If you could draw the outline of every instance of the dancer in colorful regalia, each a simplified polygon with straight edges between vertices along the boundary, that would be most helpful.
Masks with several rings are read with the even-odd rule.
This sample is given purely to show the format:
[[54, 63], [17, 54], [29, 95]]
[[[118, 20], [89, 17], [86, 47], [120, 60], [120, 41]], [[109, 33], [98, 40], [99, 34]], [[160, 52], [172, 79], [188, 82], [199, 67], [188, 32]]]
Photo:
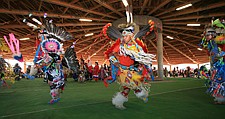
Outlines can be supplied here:
[[225, 58], [225, 26], [224, 19], [222, 23], [218, 18], [217, 20], [213, 21], [212, 20], [212, 25], [211, 25], [207, 28], [206, 29], [204, 33], [204, 37], [202, 39], [201, 44], [203, 47], [203, 48], [207, 49], [210, 58], [210, 62], [211, 68], [210, 67], [211, 75], [209, 78], [206, 74], [205, 78], [206, 77], [210, 80], [207, 92], [216, 99], [214, 99], [214, 100], [216, 104], [225, 104], [225, 61], [224, 56]]
[[7, 70], [6, 69], [6, 65], [8, 65], [9, 67], [9, 65], [2, 57], [1, 55], [0, 57], [0, 86], [7, 87], [9, 88], [9, 85], [6, 83], [5, 78], [5, 74]]
[[[15, 82], [15, 74], [14, 74], [10, 65], [8, 62], [7, 63], [1, 54], [0, 57], [0, 86], [6, 87], [10, 88], [10, 85], [5, 81], [8, 80], [9, 80], [11, 84], [14, 84]], [[3, 38], [0, 38], [0, 51], [3, 52], [8, 52], [10, 51], [8, 47], [3, 43]]]
[[[147, 48], [145, 44], [139, 39], [146, 35], [147, 35], [153, 30], [154, 26], [154, 22], [150, 20], [149, 21], [147, 25], [136, 34], [134, 34], [134, 30], [135, 24], [134, 22], [133, 24], [132, 13], [128, 11], [127, 10], [128, 14], [127, 24], [120, 24], [118, 27], [123, 30], [122, 33], [115, 27], [110, 23], [104, 26], [103, 28], [103, 32], [106, 38], [113, 40], [116, 40], [114, 44], [105, 52], [106, 57], [109, 58], [110, 63], [111, 67], [111, 77], [104, 79], [104, 82], [105, 86], [108, 86], [108, 83], [112, 83], [112, 82], [116, 81], [121, 85], [122, 89], [121, 91], [116, 93], [114, 97], [112, 99], [112, 103], [116, 108], [121, 109], [125, 109], [124, 102], [128, 102], [128, 95], [131, 90], [134, 90], [134, 94], [139, 98], [145, 102], [149, 101], [148, 100], [149, 93], [150, 89], [150, 85], [148, 80], [143, 80], [148, 78], [146, 78], [146, 72], [143, 76], [140, 72], [139, 67], [138, 69], [139, 64], [144, 67], [149, 74], [151, 70], [151, 66], [154, 56], [155, 58], [155, 55], [147, 53]], [[135, 63], [139, 63], [136, 66], [135, 68]]]
[[[24, 19], [23, 22], [24, 22], [29, 26], [39, 31], [40, 43], [38, 46], [34, 59], [34, 62], [37, 67], [42, 68], [43, 72], [45, 73], [45, 77], [48, 81], [48, 83], [50, 87], [50, 93], [52, 98], [49, 102], [49, 104], [52, 104], [58, 102], [60, 98], [60, 90], [64, 90], [65, 82], [64, 83], [63, 66], [64, 66], [74, 71], [75, 72], [77, 72], [79, 68], [79, 64], [77, 59], [76, 54], [74, 51], [74, 47], [75, 43], [68, 48], [67, 49], [64, 54], [61, 42], [71, 40], [73, 39], [72, 35], [67, 32], [62, 28], [58, 27], [54, 24], [52, 20], [46, 20], [47, 14], [44, 15], [45, 21], [44, 19], [44, 23], [42, 23], [35, 18], [30, 14], [28, 19]], [[63, 54], [63, 58], [59, 57]], [[37, 24], [39, 25], [34, 25]]]

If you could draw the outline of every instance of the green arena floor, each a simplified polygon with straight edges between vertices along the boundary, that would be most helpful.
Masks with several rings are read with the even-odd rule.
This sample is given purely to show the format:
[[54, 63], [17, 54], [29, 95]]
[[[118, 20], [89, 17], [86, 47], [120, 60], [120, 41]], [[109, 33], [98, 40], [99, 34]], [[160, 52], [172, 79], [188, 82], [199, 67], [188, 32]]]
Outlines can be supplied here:
[[81, 83], [75, 82], [71, 79], [68, 79], [65, 90], [61, 95], [61, 101], [52, 105], [47, 104], [50, 99], [49, 90], [49, 86], [40, 79], [30, 80], [22, 79], [21, 81], [17, 81], [10, 89], [2, 87], [0, 87], [0, 118], [7, 119], [220, 119], [224, 118], [225, 109], [225, 105], [214, 105], [212, 97], [205, 93], [206, 89], [204, 86], [204, 81], [199, 79], [177, 78], [170, 78], [163, 81], [155, 81], [150, 84], [152, 84], [149, 102], [145, 104], [140, 100], [136, 98], [132, 91], [130, 92], [129, 101], [124, 105], [128, 108], [125, 110], [117, 110], [111, 103], [111, 99], [114, 94], [119, 91], [119, 85], [115, 83], [111, 84], [108, 88], [105, 88], [102, 82], [91, 82]]

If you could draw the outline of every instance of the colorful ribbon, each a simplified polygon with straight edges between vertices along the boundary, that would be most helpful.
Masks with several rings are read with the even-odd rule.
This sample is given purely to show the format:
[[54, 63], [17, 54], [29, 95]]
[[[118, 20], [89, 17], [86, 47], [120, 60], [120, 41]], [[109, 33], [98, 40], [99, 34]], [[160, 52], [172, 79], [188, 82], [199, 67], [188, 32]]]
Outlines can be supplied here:
[[15, 38], [14, 34], [12, 33], [10, 33], [9, 36], [10, 37], [9, 42], [6, 36], [4, 36], [4, 38], [9, 47], [13, 54], [13, 58], [16, 60], [21, 61], [19, 62], [23, 62], [23, 58], [22, 55], [19, 50], [19, 40]]

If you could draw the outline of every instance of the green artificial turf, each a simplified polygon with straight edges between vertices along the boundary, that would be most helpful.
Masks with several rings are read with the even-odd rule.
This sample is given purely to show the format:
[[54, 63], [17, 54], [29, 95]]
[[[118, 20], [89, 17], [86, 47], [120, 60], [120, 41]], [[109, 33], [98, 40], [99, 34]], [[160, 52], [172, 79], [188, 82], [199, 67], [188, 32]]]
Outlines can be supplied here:
[[0, 86], [0, 118], [7, 119], [78, 119], [215, 119], [224, 118], [225, 105], [217, 105], [213, 104], [213, 98], [204, 92], [207, 90], [204, 86], [204, 81], [199, 79], [177, 78], [171, 78], [163, 81], [155, 81], [150, 84], [152, 84], [149, 102], [145, 104], [141, 100], [136, 98], [132, 91], [129, 96], [129, 101], [124, 105], [128, 108], [125, 110], [117, 110], [111, 103], [112, 96], [119, 91], [119, 85], [116, 83], [110, 84], [108, 88], [105, 88], [102, 82], [91, 82], [81, 83], [75, 82], [71, 79], [68, 80], [65, 90], [61, 95], [61, 99], [58, 103], [51, 105], [47, 104], [51, 97], [49, 94], [49, 86], [41, 79], [29, 80], [23, 79], [17, 82], [9, 89]]

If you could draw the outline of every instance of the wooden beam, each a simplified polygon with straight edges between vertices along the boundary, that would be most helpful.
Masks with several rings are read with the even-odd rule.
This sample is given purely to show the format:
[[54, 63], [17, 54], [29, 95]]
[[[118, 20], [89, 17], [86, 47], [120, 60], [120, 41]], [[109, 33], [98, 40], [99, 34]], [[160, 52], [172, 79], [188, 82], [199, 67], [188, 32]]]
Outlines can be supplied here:
[[[79, 26], [90, 26], [101, 25], [99, 26], [103, 25], [102, 26], [106, 24], [107, 23], [96, 23], [92, 22], [94, 23], [62, 23], [64, 24], [60, 23], [56, 23], [56, 26], [64, 27], [65, 26], [74, 26], [72, 27]], [[30, 27], [24, 24], [25, 25], [21, 25], [15, 24], [14, 25], [12, 24], [10, 25], [4, 25], [0, 26], [0, 28], [8, 29], [11, 28], [30, 28]]]
[[122, 17], [124, 17], [124, 15], [118, 11], [108, 4], [105, 4], [107, 3], [100, 1], [102, 0], [95, 0], [95, 2], [96, 2], [108, 9], [109, 9], [115, 13], [121, 16]]
[[154, 10], [148, 11], [150, 12], [146, 15], [150, 15], [159, 9], [167, 4], [173, 0], [163, 0], [163, 2], [161, 4], [157, 5], [158, 6], [153, 9]]
[[163, 40], [164, 43], [168, 45], [179, 53], [181, 54], [193, 62], [193, 63], [198, 64], [197, 62], [190, 57], [186, 55], [186, 54], [175, 47], [167, 42], [168, 41]]
[[[149, 41], [153, 46], [157, 51], [157, 46], [150, 40]], [[163, 54], [163, 58], [168, 64], [169, 62], [164, 56]]]
[[105, 38], [102, 39], [97, 41], [88, 46], [87, 46], [84, 48], [76, 52], [77, 53], [79, 53], [87, 49], [92, 46], [97, 44], [98, 43], [103, 41], [107, 39]]
[[85, 39], [80, 40], [75, 44], [80, 44], [87, 41], [91, 41], [90, 40], [98, 38], [102, 36], [100, 33], [99, 35], [95, 35], [87, 38]]
[[[69, 3], [72, 4], [73, 4], [79, 1], [80, 0], [73, 0], [73, 1]], [[64, 15], [66, 12], [69, 8], [70, 7], [66, 7], [63, 12]]]
[[[111, 0], [106, 2], [109, 4], [111, 4], [119, 1], [121, 0]], [[92, 8], [90, 8], [90, 10], [94, 10], [98, 8], [102, 7], [102, 5], [97, 5]], [[86, 16], [90, 13], [87, 13], [83, 16]]]
[[167, 9], [162, 12], [155, 15], [153, 16], [158, 16], [156, 17], [161, 16], [165, 14], [176, 10], [176, 8], [178, 8], [182, 6], [187, 5], [187, 3], [192, 3], [193, 4], [202, 0], [194, 0], [192, 1], [182, 1], [182, 4], [178, 5], [177, 5], [174, 7]]
[[104, 27], [87, 27], [89, 28], [77, 29], [67, 30], [67, 31], [72, 33], [73, 32], [87, 31], [91, 30], [102, 29]]
[[[192, 44], [184, 40], [174, 37], [174, 39], [181, 42], [189, 45], [196, 48], [199, 48], [199, 46]], [[164, 33], [162, 34], [165, 36], [171, 36], [171, 35]], [[164, 38], [164, 40], [165, 40], [165, 39]]]
[[[109, 42], [106, 43], [106, 44], [101, 47], [94, 53], [89, 57], [91, 58], [101, 51], [103, 49], [108, 45], [109, 45]], [[101, 56], [104, 57], [104, 56], [105, 55]]]
[[60, 24], [62, 23], [58, 24], [60, 23], [56, 23], [56, 25], [61, 27], [66, 26], [75, 26], [73, 27], [78, 26], [91, 26], [102, 25], [102, 26], [107, 24], [105, 23], [96, 23], [92, 22], [90, 23], [66, 23]]
[[205, 18], [218, 17], [225, 16], [225, 13], [223, 12], [219, 12], [221, 13], [211, 13], [200, 15], [192, 15], [190, 16], [191, 15], [187, 16], [183, 17], [185, 16], [179, 17], [178, 17], [167, 19], [162, 20], [163, 22], [170, 21], [186, 20], [195, 19]]
[[210, 23], [208, 22], [200, 22], [192, 21], [188, 20], [191, 22], [163, 22], [163, 25], [183, 25], [192, 24], [196, 24], [207, 25]]
[[201, 37], [200, 36], [196, 36], [189, 34], [187, 34], [175, 31], [168, 29], [163, 29], [164, 31], [176, 34], [180, 34], [186, 36], [192, 37], [197, 39], [201, 39]]
[[144, 2], [140, 11], [139, 14], [143, 14], [144, 9], [145, 9], [148, 2], [151, 2], [151, 0], [150, 1], [148, 0], [144, 0]]
[[[45, 12], [41, 12], [37, 11], [39, 12], [34, 11], [20, 10], [16, 10], [4, 9], [0, 9], [0, 13], [7, 14], [12, 14], [23, 15], [27, 15], [31, 13], [32, 15], [37, 16], [44, 17], [42, 16], [46, 13]], [[100, 18], [85, 17], [72, 15], [60, 14], [51, 13], [47, 13], [48, 15], [48, 17], [59, 18], [74, 19], [79, 19], [81, 18], [86, 19], [90, 19], [94, 20], [99, 21], [111, 22], [113, 20], [99, 19]]]
[[197, 31], [203, 32], [204, 30], [205, 29], [200, 29], [192, 27], [186, 27], [180, 26], [182, 27], [176, 26], [163, 26], [163, 28], [174, 29], [186, 30]]
[[202, 7], [200, 7], [196, 9], [192, 8], [193, 9], [188, 9], [177, 12], [169, 15], [167, 15], [163, 17], [160, 18], [162, 19], [168, 18], [171, 17], [176, 17], [182, 15], [193, 13], [202, 11], [211, 9], [218, 8], [224, 6], [225, 6], [225, 2], [223, 1], [220, 2], [211, 4], [208, 4]]
[[79, 6], [70, 4], [66, 2], [64, 2], [57, 0], [43, 0], [44, 2], [48, 2], [49, 3], [58, 5], [70, 8], [82, 11], [89, 13], [92, 13], [97, 15], [104, 16], [114, 19], [118, 19], [118, 17], [116, 17], [102, 13], [98, 12], [83, 8]]
[[198, 59], [188, 46], [185, 44], [183, 44], [188, 50], [197, 62], [199, 62], [199, 60]]
[[85, 34], [94, 33], [95, 34], [96, 33], [100, 33], [101, 31], [102, 30], [98, 30], [96, 31], [90, 32], [83, 34], [85, 33], [75, 35], [75, 38], [79, 38], [85, 35]]
[[38, 6], [38, 11], [40, 11], [42, 6], [43, 1], [40, 1], [39, 8]]

